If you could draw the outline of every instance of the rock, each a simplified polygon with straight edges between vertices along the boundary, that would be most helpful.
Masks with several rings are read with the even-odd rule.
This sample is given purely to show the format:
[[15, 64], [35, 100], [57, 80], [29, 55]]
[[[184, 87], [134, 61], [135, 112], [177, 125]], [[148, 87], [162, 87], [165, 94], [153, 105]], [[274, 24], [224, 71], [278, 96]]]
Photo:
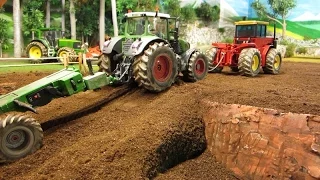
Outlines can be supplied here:
[[[204, 116], [207, 145], [215, 159], [230, 169], [241, 179], [305, 179], [320, 178], [320, 156], [317, 152], [319, 151], [319, 139], [320, 116], [306, 114], [284, 113], [279, 114], [276, 110], [233, 104], [224, 104], [208, 102], [202, 102], [212, 108]], [[221, 119], [225, 119], [226, 115], [230, 117], [245, 117], [249, 119], [259, 118], [259, 121], [244, 121], [240, 120], [241, 123], [236, 123], [236, 118], [231, 119], [227, 122], [221, 122]]]

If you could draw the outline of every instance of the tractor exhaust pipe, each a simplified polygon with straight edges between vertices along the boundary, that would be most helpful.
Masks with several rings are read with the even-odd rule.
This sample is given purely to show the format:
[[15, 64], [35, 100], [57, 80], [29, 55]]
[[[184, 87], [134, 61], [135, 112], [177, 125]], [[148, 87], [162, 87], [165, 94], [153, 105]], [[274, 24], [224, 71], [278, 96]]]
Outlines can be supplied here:
[[274, 48], [277, 48], [277, 44], [276, 33], [276, 22], [274, 22], [274, 37], [273, 44]]

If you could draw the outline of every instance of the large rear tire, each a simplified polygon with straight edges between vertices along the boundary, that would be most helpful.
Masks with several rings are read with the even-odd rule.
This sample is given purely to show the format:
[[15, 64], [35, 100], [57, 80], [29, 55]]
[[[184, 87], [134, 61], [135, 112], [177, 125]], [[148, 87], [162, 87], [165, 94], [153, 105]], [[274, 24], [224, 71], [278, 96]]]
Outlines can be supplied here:
[[281, 54], [277, 49], [273, 48], [271, 48], [268, 52], [266, 58], [266, 64], [263, 68], [264, 73], [269, 74], [279, 74], [282, 62], [282, 59]]
[[205, 78], [208, 72], [208, 61], [205, 55], [197, 51], [191, 55], [191, 56], [188, 62], [187, 70], [183, 73], [184, 77], [185, 80], [188, 81], [195, 82], [199, 80], [201, 80]]
[[58, 60], [59, 62], [63, 62], [63, 56], [68, 54], [70, 54], [68, 55], [72, 57], [69, 57], [69, 61], [72, 62], [77, 62], [78, 58], [78, 57], [75, 56], [77, 55], [73, 48], [67, 47], [63, 47], [59, 49], [57, 53], [57, 57], [59, 57]]
[[253, 76], [251, 77], [258, 75], [260, 71], [261, 57], [260, 52], [258, 49], [254, 48], [247, 48], [242, 50], [239, 56], [238, 65], [239, 70], [240, 74], [247, 76]]
[[136, 58], [133, 64], [133, 70], [134, 78], [138, 85], [143, 87], [148, 90], [154, 92], [159, 92], [164, 90], [168, 88], [173, 84], [178, 73], [178, 67], [174, 52], [163, 42], [150, 44], [148, 49], [144, 51], [144, 53]]
[[217, 48], [213, 47], [209, 49], [208, 49], [205, 54], [208, 59], [208, 72], [215, 73], [221, 73], [223, 69], [223, 66], [220, 66], [216, 67], [217, 63], [216, 65], [214, 62], [216, 58], [217, 50]]
[[43, 131], [39, 123], [35, 121], [35, 119], [26, 116], [18, 115], [13, 116], [9, 115], [4, 119], [0, 119], [0, 162], [9, 162], [25, 157], [25, 156], [34, 152], [39, 149], [42, 145], [43, 135]]
[[46, 46], [40, 42], [32, 42], [28, 44], [26, 48], [27, 57], [30, 58], [34, 59], [30, 61], [33, 63], [38, 63], [44, 61], [39, 58], [43, 58], [48, 57], [48, 51]]
[[99, 56], [98, 59], [97, 65], [99, 66], [99, 70], [100, 72], [104, 72], [108, 75], [111, 75], [111, 55], [109, 54], [103, 54]]

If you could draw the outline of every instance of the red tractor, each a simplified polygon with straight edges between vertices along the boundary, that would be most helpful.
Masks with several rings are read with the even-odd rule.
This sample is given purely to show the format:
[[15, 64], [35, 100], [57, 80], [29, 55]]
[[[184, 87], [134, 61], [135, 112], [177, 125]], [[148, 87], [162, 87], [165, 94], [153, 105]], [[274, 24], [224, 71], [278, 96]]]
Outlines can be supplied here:
[[254, 76], [258, 75], [260, 71], [260, 67], [262, 67], [264, 73], [271, 74], [278, 74], [280, 70], [282, 59], [280, 52], [276, 49], [277, 45], [277, 40], [275, 37], [275, 26], [274, 29], [274, 37], [267, 37], [266, 35], [268, 22], [258, 21], [239, 21], [235, 23], [236, 27], [234, 40], [233, 44], [223, 43], [212, 43], [213, 47], [206, 51], [206, 55], [209, 60], [209, 72], [221, 72], [225, 66], [229, 66], [233, 72], [240, 72], [240, 74], [247, 76]]

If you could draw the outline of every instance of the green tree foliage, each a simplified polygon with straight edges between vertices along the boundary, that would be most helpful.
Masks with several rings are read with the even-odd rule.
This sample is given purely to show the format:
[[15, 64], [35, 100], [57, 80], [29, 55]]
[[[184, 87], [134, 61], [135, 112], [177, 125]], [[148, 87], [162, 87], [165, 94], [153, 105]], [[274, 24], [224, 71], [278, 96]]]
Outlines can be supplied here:
[[192, 5], [188, 5], [182, 8], [181, 9], [181, 19], [187, 22], [194, 21], [197, 17], [196, 13]]
[[[283, 29], [282, 34], [283, 37], [285, 37], [286, 31], [286, 19], [289, 14], [290, 11], [295, 7], [296, 7], [296, 0], [268, 0], [268, 7], [263, 4], [258, 0], [255, 0], [251, 5], [254, 10], [255, 8], [255, 10], [259, 17], [263, 18], [267, 18], [275, 21], [282, 25]], [[279, 18], [282, 19], [282, 22], [278, 20]]]
[[33, 29], [37, 29], [43, 27], [44, 27], [44, 15], [43, 11], [40, 10], [43, 9], [44, 1], [42, 0], [26, 0], [24, 1], [23, 12], [23, 27], [22, 27], [24, 35], [28, 35], [31, 34], [31, 30]]
[[164, 11], [174, 17], [179, 17], [181, 12], [180, 3], [180, 1], [178, 0], [164, 0], [163, 3], [163, 8], [167, 11]]
[[99, 1], [93, 0], [90, 1], [88, 0], [82, 4], [77, 4], [78, 8], [76, 12], [77, 22], [77, 34], [81, 34], [84, 36], [91, 36], [98, 31], [98, 24], [97, 24], [99, 17]]
[[195, 9], [197, 16], [202, 19], [202, 20], [206, 22], [210, 22], [219, 20], [220, 16], [220, 7], [216, 5], [212, 6], [206, 2], [202, 3], [201, 4], [201, 5]]
[[[0, 55], [2, 55], [2, 49], [7, 49], [9, 45], [9, 36], [10, 38], [8, 31], [9, 33], [9, 22], [6, 20], [2, 18], [0, 18], [0, 22], [1, 26], [0, 31], [0, 49], [1, 47], [0, 52], [1, 52]], [[0, 12], [1, 14], [1, 10], [0, 8]]]

